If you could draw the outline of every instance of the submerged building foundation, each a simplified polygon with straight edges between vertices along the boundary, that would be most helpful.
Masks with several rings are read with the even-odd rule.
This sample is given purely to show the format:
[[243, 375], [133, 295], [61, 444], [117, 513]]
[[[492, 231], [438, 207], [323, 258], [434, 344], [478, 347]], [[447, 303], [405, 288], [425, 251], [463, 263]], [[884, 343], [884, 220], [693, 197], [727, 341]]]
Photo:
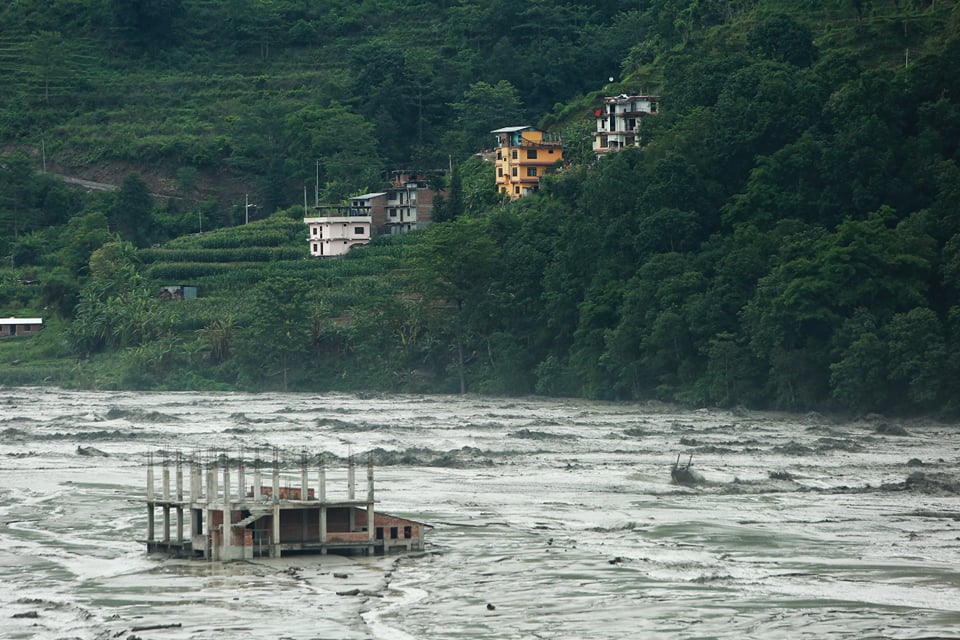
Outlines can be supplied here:
[[[281, 475], [280, 462], [275, 451], [272, 464], [266, 466], [257, 455], [250, 470], [241, 455], [233, 460], [222, 453], [205, 461], [195, 454], [186, 462], [179, 453], [163, 454], [159, 464], [161, 476], [159, 494], [156, 487], [156, 462], [151, 454], [147, 467], [147, 551], [219, 561], [230, 561], [304, 553], [382, 554], [400, 550], [414, 551], [423, 549], [426, 524], [375, 511], [373, 457], [368, 455], [366, 496], [356, 497], [355, 467], [352, 455], [348, 462], [346, 495], [328, 496], [327, 473], [323, 455], [317, 456], [312, 470], [307, 454], [300, 455], [299, 476], [291, 483], [291, 477]], [[188, 491], [184, 486], [184, 466], [188, 471]], [[158, 531], [156, 513], [159, 508], [162, 520]], [[252, 471], [252, 484], [247, 485], [247, 473]]]

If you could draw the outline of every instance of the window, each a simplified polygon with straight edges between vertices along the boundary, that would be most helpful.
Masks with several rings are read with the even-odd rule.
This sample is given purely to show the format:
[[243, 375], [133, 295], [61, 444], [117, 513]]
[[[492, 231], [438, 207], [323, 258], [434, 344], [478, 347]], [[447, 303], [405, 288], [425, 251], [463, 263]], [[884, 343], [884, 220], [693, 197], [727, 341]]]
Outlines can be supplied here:
[[397, 539], [398, 537], [398, 527], [391, 527], [390, 530], [390, 538], [393, 539]]
[[530, 159], [536, 159], [537, 157], [537, 150], [533, 149], [529, 149], [528, 151], [527, 149], [527, 158]]
[[502, 160], [503, 158], [502, 152], [503, 151], [499, 150], [497, 152], [497, 160]]
[[512, 159], [518, 159], [518, 151], [515, 149], [513, 149], [511, 155]]
[[513, 167], [511, 171], [512, 178], [513, 177], [517, 177], [518, 175], [518, 169], [517, 167]]
[[503, 169], [504, 168], [500, 167], [498, 169], [498, 177], [503, 177]]
[[515, 186], [515, 194], [520, 194], [520, 188], [519, 186]]
[[408, 539], [412, 538], [412, 527], [408, 525], [409, 526], [404, 526], [404, 539]]
[[357, 226], [359, 227], [354, 227], [354, 234], [357, 235], [363, 235], [365, 231], [364, 227], [361, 227]]
[[537, 177], [537, 168], [535, 167], [528, 167], [527, 170], [527, 176], [530, 177]]
[[313, 243], [312, 248], [313, 246], [313, 253], [318, 253], [318, 245], [317, 243]]
[[312, 230], [312, 235], [317, 236], [318, 234], [319, 228], [317, 227], [313, 227]]

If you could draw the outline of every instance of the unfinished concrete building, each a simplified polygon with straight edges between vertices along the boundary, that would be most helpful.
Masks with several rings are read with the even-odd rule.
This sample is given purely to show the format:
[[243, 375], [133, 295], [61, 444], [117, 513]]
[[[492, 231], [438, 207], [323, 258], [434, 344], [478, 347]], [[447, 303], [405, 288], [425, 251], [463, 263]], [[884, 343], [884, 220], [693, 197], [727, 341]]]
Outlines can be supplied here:
[[[235, 460], [220, 454], [205, 462], [195, 454], [188, 463], [189, 494], [184, 491], [184, 459], [178, 454], [162, 455], [160, 493], [156, 492], [156, 465], [152, 455], [147, 465], [147, 548], [149, 552], [165, 552], [180, 556], [226, 561], [280, 556], [292, 553], [319, 553], [372, 554], [423, 549], [425, 523], [375, 511], [373, 460], [368, 458], [366, 495], [358, 498], [355, 491], [355, 465], [351, 456], [347, 471], [346, 494], [336, 497], [328, 496], [327, 471], [322, 454], [317, 457], [312, 470], [306, 453], [301, 456], [298, 478], [281, 477], [280, 464], [276, 454], [269, 470], [269, 482], [264, 484], [264, 465], [256, 455], [252, 470], [252, 485], [246, 485], [248, 470], [242, 455]], [[157, 508], [161, 513], [162, 522], [158, 536], [156, 517]]]

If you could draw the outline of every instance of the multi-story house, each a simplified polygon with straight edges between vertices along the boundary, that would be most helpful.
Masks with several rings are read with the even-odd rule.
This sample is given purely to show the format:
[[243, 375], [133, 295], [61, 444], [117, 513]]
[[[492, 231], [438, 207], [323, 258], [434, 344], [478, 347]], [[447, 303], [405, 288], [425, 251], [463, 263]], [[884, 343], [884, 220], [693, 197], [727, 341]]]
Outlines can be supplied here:
[[373, 201], [385, 195], [385, 193], [370, 193], [351, 198], [349, 206], [335, 205], [325, 205], [317, 207], [319, 217], [303, 218], [309, 229], [308, 239], [311, 256], [328, 257], [344, 255], [354, 247], [368, 244], [372, 236]]
[[528, 126], [513, 126], [495, 130], [491, 132], [497, 136], [496, 159], [496, 185], [499, 193], [513, 200], [538, 191], [541, 177], [555, 168], [563, 159], [562, 143], [559, 138]]
[[407, 171], [395, 171], [393, 181], [393, 187], [386, 192], [386, 201], [385, 205], [386, 213], [385, 221], [376, 227], [380, 233], [387, 235], [400, 233], [427, 226], [432, 222], [434, 191], [430, 189], [427, 180], [422, 177]]
[[386, 191], [369, 193], [352, 197], [348, 206], [338, 205], [323, 205], [317, 207], [319, 217], [304, 218], [304, 223], [310, 227], [308, 238], [311, 256], [326, 257], [343, 255], [353, 247], [367, 244], [372, 237], [401, 233], [429, 225], [432, 221], [434, 191], [430, 188], [426, 179], [407, 171], [395, 171], [393, 179], [393, 186]]
[[658, 113], [659, 97], [621, 94], [617, 96], [604, 98], [603, 107], [595, 110], [596, 128], [593, 149], [598, 155], [630, 146], [639, 146], [641, 141], [641, 124], [644, 117]]

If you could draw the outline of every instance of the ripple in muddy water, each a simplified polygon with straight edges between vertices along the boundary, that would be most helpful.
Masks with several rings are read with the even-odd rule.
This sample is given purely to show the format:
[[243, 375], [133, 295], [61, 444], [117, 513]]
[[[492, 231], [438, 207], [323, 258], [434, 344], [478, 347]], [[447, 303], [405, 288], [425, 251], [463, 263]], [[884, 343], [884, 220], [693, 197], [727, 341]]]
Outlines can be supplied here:
[[[792, 416], [554, 400], [371, 395], [134, 393], [69, 392], [55, 389], [15, 389], [5, 398], [0, 434], [0, 572], [4, 638], [220, 638], [238, 635], [262, 638], [427, 639], [468, 638], [909, 638], [956, 637], [960, 628], [960, 480], [960, 430], [949, 424], [838, 423], [819, 415]], [[387, 557], [297, 557], [226, 564], [172, 560], [143, 553], [145, 460], [165, 450], [236, 459], [242, 450], [247, 461], [271, 462], [274, 451], [286, 459], [282, 472], [294, 476], [300, 455], [325, 456], [331, 486], [345, 482], [348, 455], [373, 453], [379, 508], [431, 524], [426, 554]], [[670, 469], [680, 454], [704, 480], [692, 486], [671, 485]]]

